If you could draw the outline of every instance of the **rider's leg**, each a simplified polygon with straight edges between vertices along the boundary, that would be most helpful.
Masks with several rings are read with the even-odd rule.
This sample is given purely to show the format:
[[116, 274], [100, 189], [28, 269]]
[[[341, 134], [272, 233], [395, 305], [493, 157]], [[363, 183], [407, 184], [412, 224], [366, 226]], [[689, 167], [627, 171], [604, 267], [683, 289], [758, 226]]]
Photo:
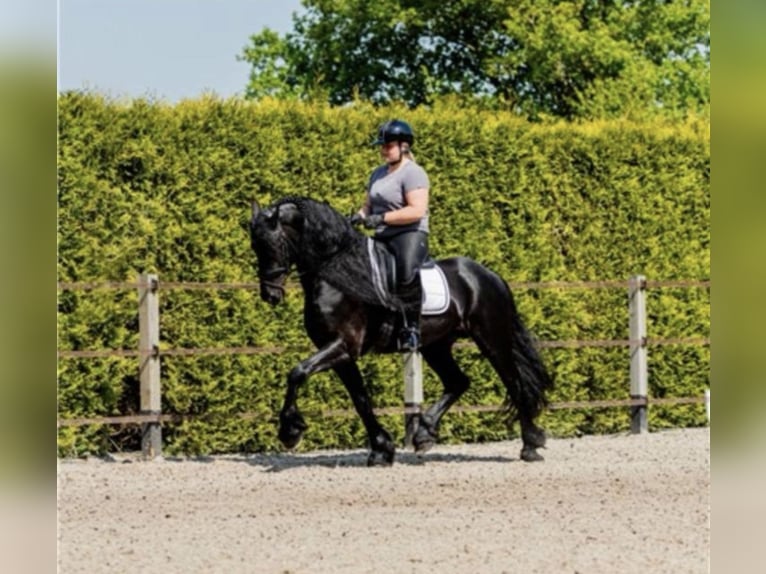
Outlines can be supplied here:
[[420, 345], [420, 320], [422, 301], [422, 288], [419, 276], [419, 272], [416, 272], [410, 282], [400, 285], [398, 291], [398, 295], [403, 304], [403, 312], [405, 320], [405, 326], [400, 336], [400, 348], [407, 350], [416, 350]]
[[400, 335], [400, 347], [409, 350], [416, 350], [420, 344], [420, 317], [422, 301], [422, 289], [419, 274], [419, 269], [428, 254], [428, 234], [418, 231], [403, 232], [389, 240], [389, 245], [396, 255], [398, 284], [397, 291], [397, 296], [402, 303], [405, 320], [405, 328]]

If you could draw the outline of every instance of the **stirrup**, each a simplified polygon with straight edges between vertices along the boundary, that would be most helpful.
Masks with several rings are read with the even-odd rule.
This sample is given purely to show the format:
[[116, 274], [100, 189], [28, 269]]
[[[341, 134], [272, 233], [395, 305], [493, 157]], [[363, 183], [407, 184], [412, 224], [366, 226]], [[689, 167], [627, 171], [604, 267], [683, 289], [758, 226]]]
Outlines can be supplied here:
[[398, 343], [399, 350], [410, 352], [416, 351], [420, 346], [420, 337], [419, 330], [413, 327], [405, 327], [400, 331]]

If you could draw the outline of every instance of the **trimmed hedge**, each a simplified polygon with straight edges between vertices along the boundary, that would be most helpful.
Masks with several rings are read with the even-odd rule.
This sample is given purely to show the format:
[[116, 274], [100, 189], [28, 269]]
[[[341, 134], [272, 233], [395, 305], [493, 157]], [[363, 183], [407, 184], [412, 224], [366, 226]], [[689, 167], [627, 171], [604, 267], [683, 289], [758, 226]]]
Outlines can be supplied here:
[[[431, 109], [375, 108], [361, 103], [340, 109], [313, 103], [200, 99], [171, 105], [140, 99], [120, 103], [95, 94], [69, 93], [59, 96], [59, 281], [133, 281], [140, 272], [157, 272], [164, 281], [253, 282], [255, 261], [244, 228], [254, 196], [264, 205], [288, 193], [326, 200], [346, 214], [361, 204], [366, 178], [380, 157], [367, 145], [378, 124], [394, 115], [408, 118], [416, 132], [416, 155], [431, 177], [431, 252], [436, 258], [465, 254], [488, 266], [509, 281], [626, 279], [637, 272], [655, 280], [708, 278], [710, 273], [710, 127], [704, 122], [636, 124], [618, 121], [583, 124], [532, 124], [505, 113], [466, 109], [448, 101]], [[207, 414], [209, 418], [165, 426], [167, 452], [201, 453], [276, 450], [276, 414], [281, 404], [287, 373], [311, 348], [302, 326], [302, 292], [293, 289], [284, 305], [271, 309], [253, 291], [171, 291], [161, 291], [161, 334], [165, 348], [260, 345], [286, 346], [292, 350], [279, 355], [167, 357], [162, 360], [163, 412]], [[540, 340], [627, 339], [627, 294], [623, 289], [544, 290], [518, 289], [515, 297], [528, 326]], [[136, 348], [138, 335], [136, 293], [127, 291], [61, 291], [59, 297], [59, 349]], [[136, 359], [63, 359], [59, 360], [59, 417], [127, 414], [139, 410]], [[558, 383], [552, 401], [624, 398], [628, 395], [628, 354], [625, 348], [545, 349], [543, 354]], [[299, 403], [311, 425], [300, 448], [363, 446], [366, 438], [358, 418], [319, 418], [322, 409], [351, 407], [344, 389], [332, 374], [321, 374], [303, 387]], [[648, 298], [649, 337], [709, 337], [709, 290], [691, 289], [650, 290]], [[668, 346], [650, 348], [650, 381], [652, 397], [701, 395], [710, 378], [708, 347]], [[627, 408], [546, 412], [541, 423], [558, 436], [619, 431], [629, 427]], [[92, 426], [59, 429], [59, 452], [64, 455], [138, 448], [137, 429]], [[394, 356], [365, 357], [360, 363], [377, 406], [401, 405], [401, 358]], [[451, 414], [442, 421], [443, 441], [484, 441], [509, 437], [500, 414]], [[500, 381], [478, 352], [469, 348], [455, 352], [474, 383], [462, 404], [499, 404], [504, 394]], [[703, 406], [652, 407], [649, 421], [653, 427], [702, 425], [705, 421]], [[427, 402], [439, 396], [441, 383], [426, 369], [425, 390]], [[403, 432], [401, 416], [383, 418], [397, 439]], [[244, 411], [262, 415], [245, 421], [233, 415]]]

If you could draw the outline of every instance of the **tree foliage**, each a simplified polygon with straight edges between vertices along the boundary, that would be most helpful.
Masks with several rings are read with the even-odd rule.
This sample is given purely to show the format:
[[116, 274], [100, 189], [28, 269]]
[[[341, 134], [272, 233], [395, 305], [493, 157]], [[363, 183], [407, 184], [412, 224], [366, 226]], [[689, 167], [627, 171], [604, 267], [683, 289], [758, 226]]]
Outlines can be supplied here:
[[707, 112], [709, 104], [710, 0], [393, 0], [303, 0], [305, 12], [293, 15], [294, 30], [281, 37], [267, 28], [251, 37], [240, 58], [252, 65], [246, 96], [318, 97], [338, 106], [361, 97], [378, 104], [401, 100], [411, 106], [431, 103], [441, 95], [458, 94], [534, 117], [549, 115], [571, 119]]

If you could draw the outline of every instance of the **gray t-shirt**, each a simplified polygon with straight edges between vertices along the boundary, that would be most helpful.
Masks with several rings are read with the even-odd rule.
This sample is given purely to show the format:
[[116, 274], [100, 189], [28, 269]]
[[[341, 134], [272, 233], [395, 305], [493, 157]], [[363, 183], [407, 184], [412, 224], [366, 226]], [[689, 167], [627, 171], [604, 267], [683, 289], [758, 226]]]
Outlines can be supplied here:
[[[429, 179], [422, 167], [412, 161], [409, 161], [391, 174], [387, 173], [387, 165], [381, 166], [374, 170], [370, 177], [367, 187], [371, 214], [380, 214], [405, 207], [407, 204], [405, 194], [410, 191], [422, 188], [429, 189]], [[403, 231], [416, 230], [428, 233], [429, 229], [428, 222], [428, 209], [425, 215], [419, 221], [404, 225], [391, 226], [383, 224], [376, 228], [375, 235], [382, 238], [390, 237]]]

